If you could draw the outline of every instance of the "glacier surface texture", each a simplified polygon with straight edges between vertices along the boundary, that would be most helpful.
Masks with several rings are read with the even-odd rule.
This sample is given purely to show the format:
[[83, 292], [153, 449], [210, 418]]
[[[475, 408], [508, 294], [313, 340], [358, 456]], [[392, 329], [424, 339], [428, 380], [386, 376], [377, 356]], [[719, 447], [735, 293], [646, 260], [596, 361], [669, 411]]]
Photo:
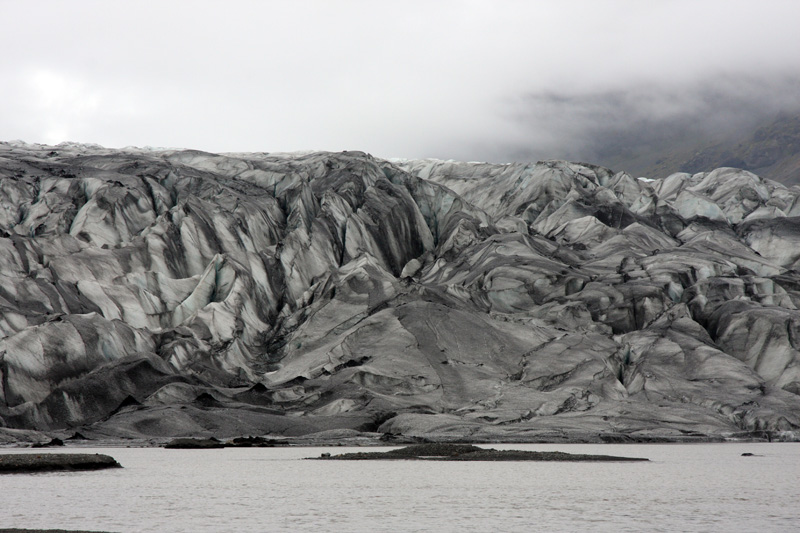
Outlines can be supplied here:
[[397, 437], [483, 441], [625, 441], [753, 438], [798, 439], [800, 416], [800, 187], [789, 188], [732, 167], [647, 181], [596, 166], [558, 161], [501, 165], [423, 160], [382, 160], [360, 152], [289, 154], [213, 154], [188, 150], [107, 149], [91, 145], [44, 146], [0, 142], [0, 442], [34, 432], [75, 432], [99, 438], [162, 438], [188, 436], [380, 434]]

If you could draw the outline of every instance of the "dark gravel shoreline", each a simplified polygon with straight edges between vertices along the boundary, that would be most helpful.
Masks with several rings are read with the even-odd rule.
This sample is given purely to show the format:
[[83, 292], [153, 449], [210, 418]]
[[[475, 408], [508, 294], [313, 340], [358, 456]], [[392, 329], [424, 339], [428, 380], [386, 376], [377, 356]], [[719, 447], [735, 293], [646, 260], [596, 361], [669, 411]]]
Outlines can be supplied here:
[[110, 468], [121, 468], [120, 464], [110, 456], [99, 454], [61, 454], [39, 453], [20, 453], [16, 454], [6, 454], [0, 455], [0, 474], [7, 473], [21, 473], [63, 471], [77, 471], [96, 470]]
[[100, 531], [78, 530], [50, 529], [25, 529], [14, 528], [10, 529], [0, 529], [0, 533], [107, 533]]
[[603, 455], [573, 454], [562, 452], [541, 452], [531, 451], [486, 449], [470, 445], [454, 444], [419, 444], [385, 452], [362, 452], [333, 455], [326, 453], [315, 459], [324, 460], [426, 460], [449, 461], [501, 461], [590, 462], [608, 461], [621, 462], [628, 462], [649, 461], [645, 458], [637, 458]]

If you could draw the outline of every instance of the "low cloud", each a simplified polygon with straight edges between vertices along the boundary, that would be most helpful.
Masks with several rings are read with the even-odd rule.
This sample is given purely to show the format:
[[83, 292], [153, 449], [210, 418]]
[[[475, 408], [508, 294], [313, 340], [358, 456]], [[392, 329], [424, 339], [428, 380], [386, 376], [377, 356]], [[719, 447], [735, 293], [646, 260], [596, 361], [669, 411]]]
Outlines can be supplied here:
[[757, 8], [748, 0], [676, 0], [660, 2], [573, 0], [567, 1], [411, 0], [401, 3], [360, 0], [287, 2], [212, 1], [168, 2], [145, 0], [128, 5], [98, 0], [53, 1], [4, 3], [4, 20], [15, 21], [0, 33], [0, 46], [7, 51], [0, 60], [0, 139], [20, 138], [31, 142], [84, 141], [112, 146], [139, 145], [182, 146], [212, 151], [365, 150], [382, 157], [427, 157], [496, 161], [562, 158], [594, 160], [622, 147], [657, 143], [661, 137], [733, 131], [780, 109], [797, 107], [800, 38], [795, 26], [800, 16], [800, 2], [761, 0]]
[[526, 160], [546, 158], [561, 158], [586, 161], [601, 162], [611, 157], [634, 156], [638, 150], [668, 149], [684, 143], [697, 143], [730, 140], [750, 132], [760, 124], [773, 119], [781, 112], [800, 113], [800, 77], [786, 76], [775, 79], [765, 79], [747, 75], [719, 75], [697, 83], [674, 86], [647, 84], [604, 91], [561, 94], [549, 91], [527, 94], [507, 104], [506, 117], [524, 140], [509, 143], [504, 154], [501, 150], [489, 156], [497, 160]]

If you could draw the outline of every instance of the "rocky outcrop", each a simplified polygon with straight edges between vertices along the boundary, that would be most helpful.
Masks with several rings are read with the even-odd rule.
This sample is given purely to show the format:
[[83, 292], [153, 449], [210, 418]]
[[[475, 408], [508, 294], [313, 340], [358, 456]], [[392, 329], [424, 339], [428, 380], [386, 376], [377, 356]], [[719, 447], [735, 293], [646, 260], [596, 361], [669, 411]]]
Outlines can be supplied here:
[[635, 458], [615, 456], [580, 454], [571, 454], [563, 452], [545, 452], [510, 450], [497, 450], [462, 444], [435, 443], [431, 444], [419, 444], [383, 452], [362, 452], [339, 454], [324, 453], [317, 459], [324, 460], [424, 460], [447, 461], [517, 461], [572, 462], [634, 462], [649, 461], [645, 458]]
[[7, 473], [21, 473], [63, 471], [76, 471], [95, 470], [111, 468], [121, 468], [120, 464], [110, 456], [99, 454], [49, 454], [17, 453], [0, 455], [0, 474]]
[[796, 326], [800, 293], [795, 242], [800, 240], [800, 192], [734, 168], [646, 181], [596, 166], [557, 161], [504, 165], [431, 161], [384, 161], [359, 152], [294, 154], [212, 154], [194, 151], [110, 150], [95, 146], [1, 143], [0, 148], [0, 422], [6, 436], [20, 430], [80, 432], [92, 438], [227, 437], [250, 434], [297, 435], [346, 430], [440, 439], [509, 440], [682, 440], [750, 435], [797, 440], [800, 427], [800, 380]]

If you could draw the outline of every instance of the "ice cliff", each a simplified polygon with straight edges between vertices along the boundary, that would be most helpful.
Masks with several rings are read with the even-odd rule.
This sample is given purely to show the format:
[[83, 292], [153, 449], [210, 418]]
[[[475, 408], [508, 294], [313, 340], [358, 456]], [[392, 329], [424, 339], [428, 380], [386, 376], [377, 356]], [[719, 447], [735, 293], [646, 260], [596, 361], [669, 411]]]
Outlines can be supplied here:
[[88, 145], [41, 146], [0, 142], [0, 432], [74, 430], [106, 438], [270, 434], [298, 435], [344, 429], [433, 438], [488, 440], [632, 440], [751, 436], [797, 439], [800, 422], [800, 192], [731, 167], [649, 181], [595, 166], [558, 161], [503, 165], [433, 161], [384, 161], [360, 152], [293, 154], [214, 154], [185, 150], [106, 149]]

